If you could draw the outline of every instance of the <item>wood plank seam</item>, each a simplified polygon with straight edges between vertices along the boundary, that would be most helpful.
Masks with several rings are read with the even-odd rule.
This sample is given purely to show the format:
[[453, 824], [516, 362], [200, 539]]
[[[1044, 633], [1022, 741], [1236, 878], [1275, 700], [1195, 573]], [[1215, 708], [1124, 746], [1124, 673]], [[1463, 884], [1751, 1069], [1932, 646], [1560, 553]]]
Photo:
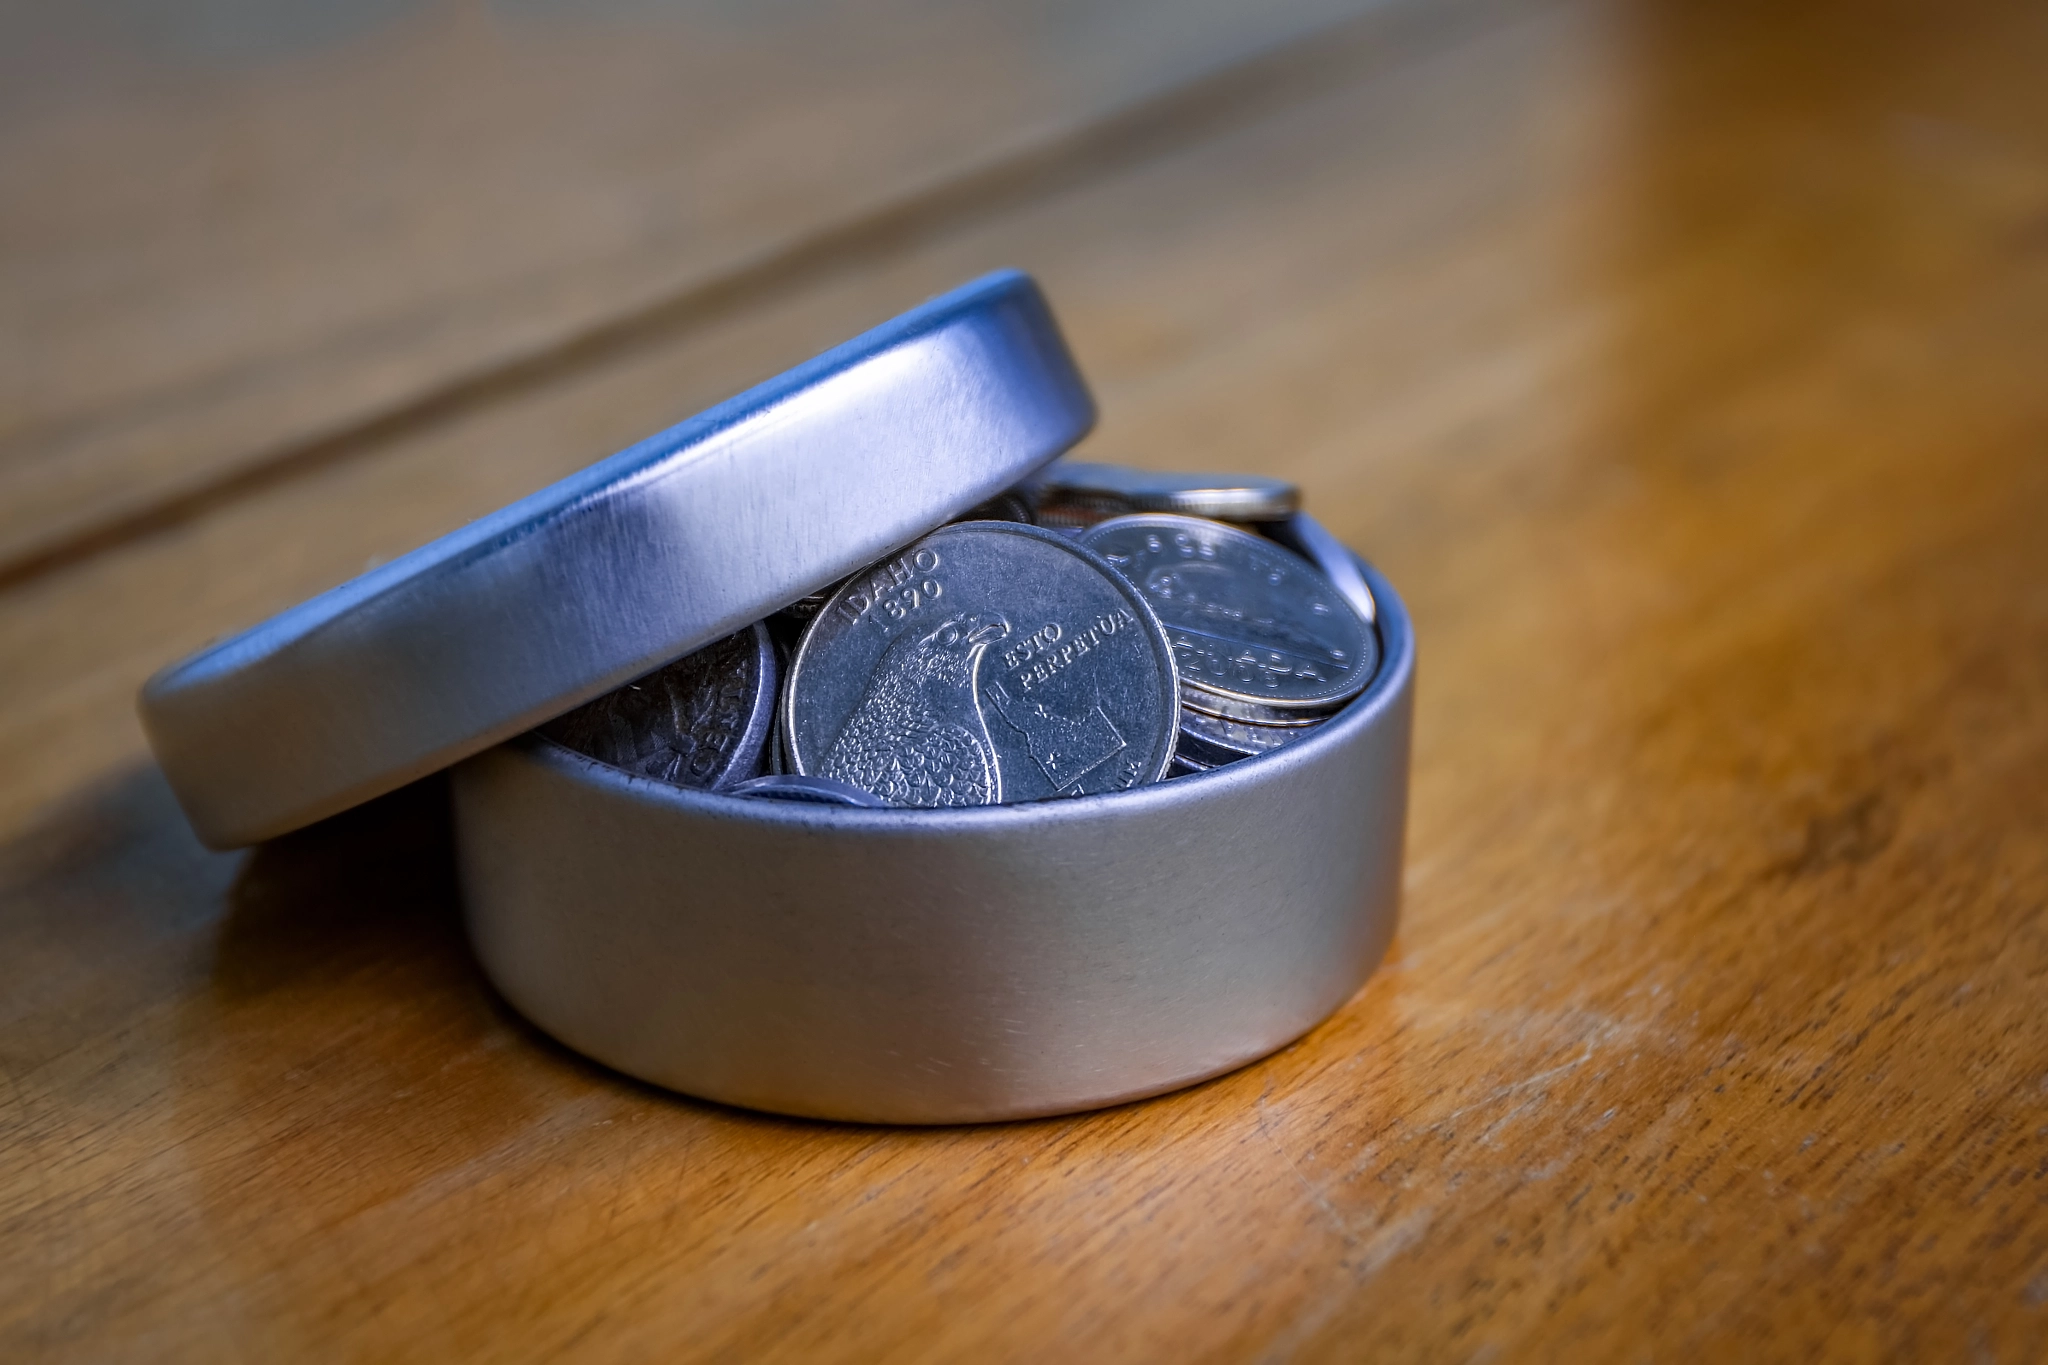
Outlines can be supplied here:
[[374, 449], [390, 441], [458, 419], [533, 386], [591, 370], [795, 292], [832, 272], [902, 253], [910, 245], [1119, 174], [1371, 73], [1376, 62], [1415, 60], [1419, 52], [1450, 47], [1474, 32], [1532, 9], [1499, 0], [1389, 0], [1389, 4], [1285, 42], [1053, 138], [996, 155], [981, 169], [911, 191], [883, 207], [770, 249], [755, 260], [574, 335], [433, 387], [372, 416], [274, 447], [191, 487], [0, 561], [0, 591], [6, 591], [104, 552], [205, 517], [217, 509]]

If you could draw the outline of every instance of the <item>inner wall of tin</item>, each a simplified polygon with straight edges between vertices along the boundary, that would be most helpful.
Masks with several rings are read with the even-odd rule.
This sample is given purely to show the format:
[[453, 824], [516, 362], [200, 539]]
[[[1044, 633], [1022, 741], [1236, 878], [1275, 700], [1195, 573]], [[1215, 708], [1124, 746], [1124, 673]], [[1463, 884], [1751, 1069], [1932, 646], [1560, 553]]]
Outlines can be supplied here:
[[1350, 996], [1379, 961], [1396, 925], [1415, 657], [1409, 619], [1389, 584], [1372, 573], [1385, 660], [1369, 691], [1311, 737], [1273, 755], [1114, 795], [948, 811], [868, 810], [739, 800], [634, 778], [535, 738], [499, 747], [456, 768], [453, 783], [466, 916], [483, 968], [513, 1005], [565, 1044], [632, 1075], [708, 1099], [791, 1114], [860, 1121], [938, 1123], [1014, 1118], [1084, 1109], [1158, 1093], [1237, 1067], [1295, 1038]]

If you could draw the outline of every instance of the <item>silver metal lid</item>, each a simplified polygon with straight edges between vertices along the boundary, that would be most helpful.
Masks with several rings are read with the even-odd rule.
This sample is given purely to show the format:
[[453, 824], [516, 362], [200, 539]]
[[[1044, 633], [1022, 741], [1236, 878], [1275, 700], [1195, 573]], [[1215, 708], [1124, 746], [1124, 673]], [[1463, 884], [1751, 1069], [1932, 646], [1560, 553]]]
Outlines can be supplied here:
[[180, 803], [202, 840], [218, 849], [252, 843], [316, 821], [456, 762], [640, 676], [845, 576], [1022, 479], [1076, 442], [1094, 422], [1094, 407], [1036, 284], [1013, 270], [982, 278], [483, 519], [158, 672], [141, 691], [142, 723]]

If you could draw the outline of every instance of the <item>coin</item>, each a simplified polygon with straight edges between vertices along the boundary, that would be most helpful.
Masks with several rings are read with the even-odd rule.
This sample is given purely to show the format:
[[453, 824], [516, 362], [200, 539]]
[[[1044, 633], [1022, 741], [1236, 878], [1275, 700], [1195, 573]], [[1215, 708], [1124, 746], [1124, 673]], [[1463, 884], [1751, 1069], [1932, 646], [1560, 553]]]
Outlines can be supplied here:
[[792, 772], [844, 780], [902, 806], [934, 807], [1014, 802], [1118, 790], [1161, 779], [1171, 760], [1179, 714], [1173, 651], [1143, 596], [1097, 556], [1053, 532], [1010, 522], [967, 522], [942, 528], [846, 583], [806, 631], [792, 664], [780, 711], [784, 754]]
[[829, 588], [801, 598], [782, 609], [781, 614], [800, 622], [805, 622], [813, 618], [829, 599], [833, 589]]
[[1036, 524], [1035, 490], [1027, 485], [1013, 488], [999, 494], [974, 508], [956, 520], [962, 521], [991, 520]]
[[766, 627], [758, 622], [541, 726], [540, 733], [557, 743], [625, 772], [690, 788], [715, 789], [758, 773], [772, 722], [778, 670], [774, 648]]
[[1362, 691], [1378, 664], [1377, 641], [1372, 629], [1320, 573], [1293, 552], [1243, 530], [1211, 521], [1172, 515], [1137, 515], [1108, 520], [1082, 534], [1080, 543], [1101, 553], [1145, 595], [1173, 641], [1186, 706], [1239, 719], [1259, 720], [1259, 708], [1302, 716], [1327, 712]]
[[1211, 716], [1183, 707], [1176, 756], [1201, 765], [1217, 766], [1264, 754], [1293, 743], [1311, 733], [1320, 720], [1306, 725], [1284, 726], [1249, 724]]
[[1305, 512], [1297, 512], [1292, 517], [1264, 528], [1267, 535], [1308, 559], [1369, 624], [1376, 622], [1377, 606], [1356, 558], [1342, 542]]
[[801, 803], [889, 809], [892, 803], [848, 783], [827, 778], [779, 774], [749, 779], [726, 789], [727, 795], [757, 799], [768, 799]]
[[1208, 473], [1171, 473], [1118, 465], [1063, 460], [1046, 467], [1035, 486], [1040, 524], [1068, 527], [1090, 525], [1113, 516], [1146, 512], [1175, 513], [1238, 522], [1258, 523], [1282, 521], [1299, 508], [1299, 487], [1284, 480], [1255, 475]]
[[1278, 728], [1302, 728], [1315, 726], [1327, 719], [1339, 708], [1284, 708], [1238, 701], [1189, 686], [1183, 686], [1183, 710], [1254, 726]]

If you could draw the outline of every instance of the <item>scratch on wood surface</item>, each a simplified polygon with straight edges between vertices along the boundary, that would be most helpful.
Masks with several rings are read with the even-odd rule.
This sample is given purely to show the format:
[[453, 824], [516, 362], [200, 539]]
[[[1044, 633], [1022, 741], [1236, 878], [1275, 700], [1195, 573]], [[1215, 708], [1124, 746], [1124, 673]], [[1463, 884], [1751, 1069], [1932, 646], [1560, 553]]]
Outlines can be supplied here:
[[[1431, 1130], [1440, 1129], [1464, 1115], [1486, 1107], [1512, 1095], [1560, 1075], [1570, 1072], [1591, 1059], [1597, 1044], [1589, 1040], [1580, 1056], [1570, 1061], [1498, 1087], [1482, 1099], [1454, 1110], [1429, 1125]], [[1527, 1106], [1518, 1106], [1517, 1112]]]
[[1354, 1291], [1402, 1253], [1424, 1239], [1436, 1217], [1436, 1207], [1426, 1204], [1362, 1230], [1348, 1220], [1322, 1187], [1305, 1172], [1270, 1127], [1268, 1097], [1262, 1094], [1256, 1104], [1257, 1130], [1283, 1162], [1317, 1216], [1340, 1238], [1346, 1250], [1339, 1263], [1350, 1275], [1321, 1298], [1310, 1310], [1294, 1319], [1261, 1353], [1261, 1360], [1284, 1360], [1342, 1310]]
[[1285, 1164], [1313, 1208], [1348, 1247], [1354, 1245], [1356, 1240], [1350, 1226], [1331, 1202], [1320, 1186], [1310, 1180], [1290, 1153], [1272, 1132], [1268, 1124], [1269, 1108], [1266, 1095], [1262, 1093], [1256, 1104], [1256, 1129]]

